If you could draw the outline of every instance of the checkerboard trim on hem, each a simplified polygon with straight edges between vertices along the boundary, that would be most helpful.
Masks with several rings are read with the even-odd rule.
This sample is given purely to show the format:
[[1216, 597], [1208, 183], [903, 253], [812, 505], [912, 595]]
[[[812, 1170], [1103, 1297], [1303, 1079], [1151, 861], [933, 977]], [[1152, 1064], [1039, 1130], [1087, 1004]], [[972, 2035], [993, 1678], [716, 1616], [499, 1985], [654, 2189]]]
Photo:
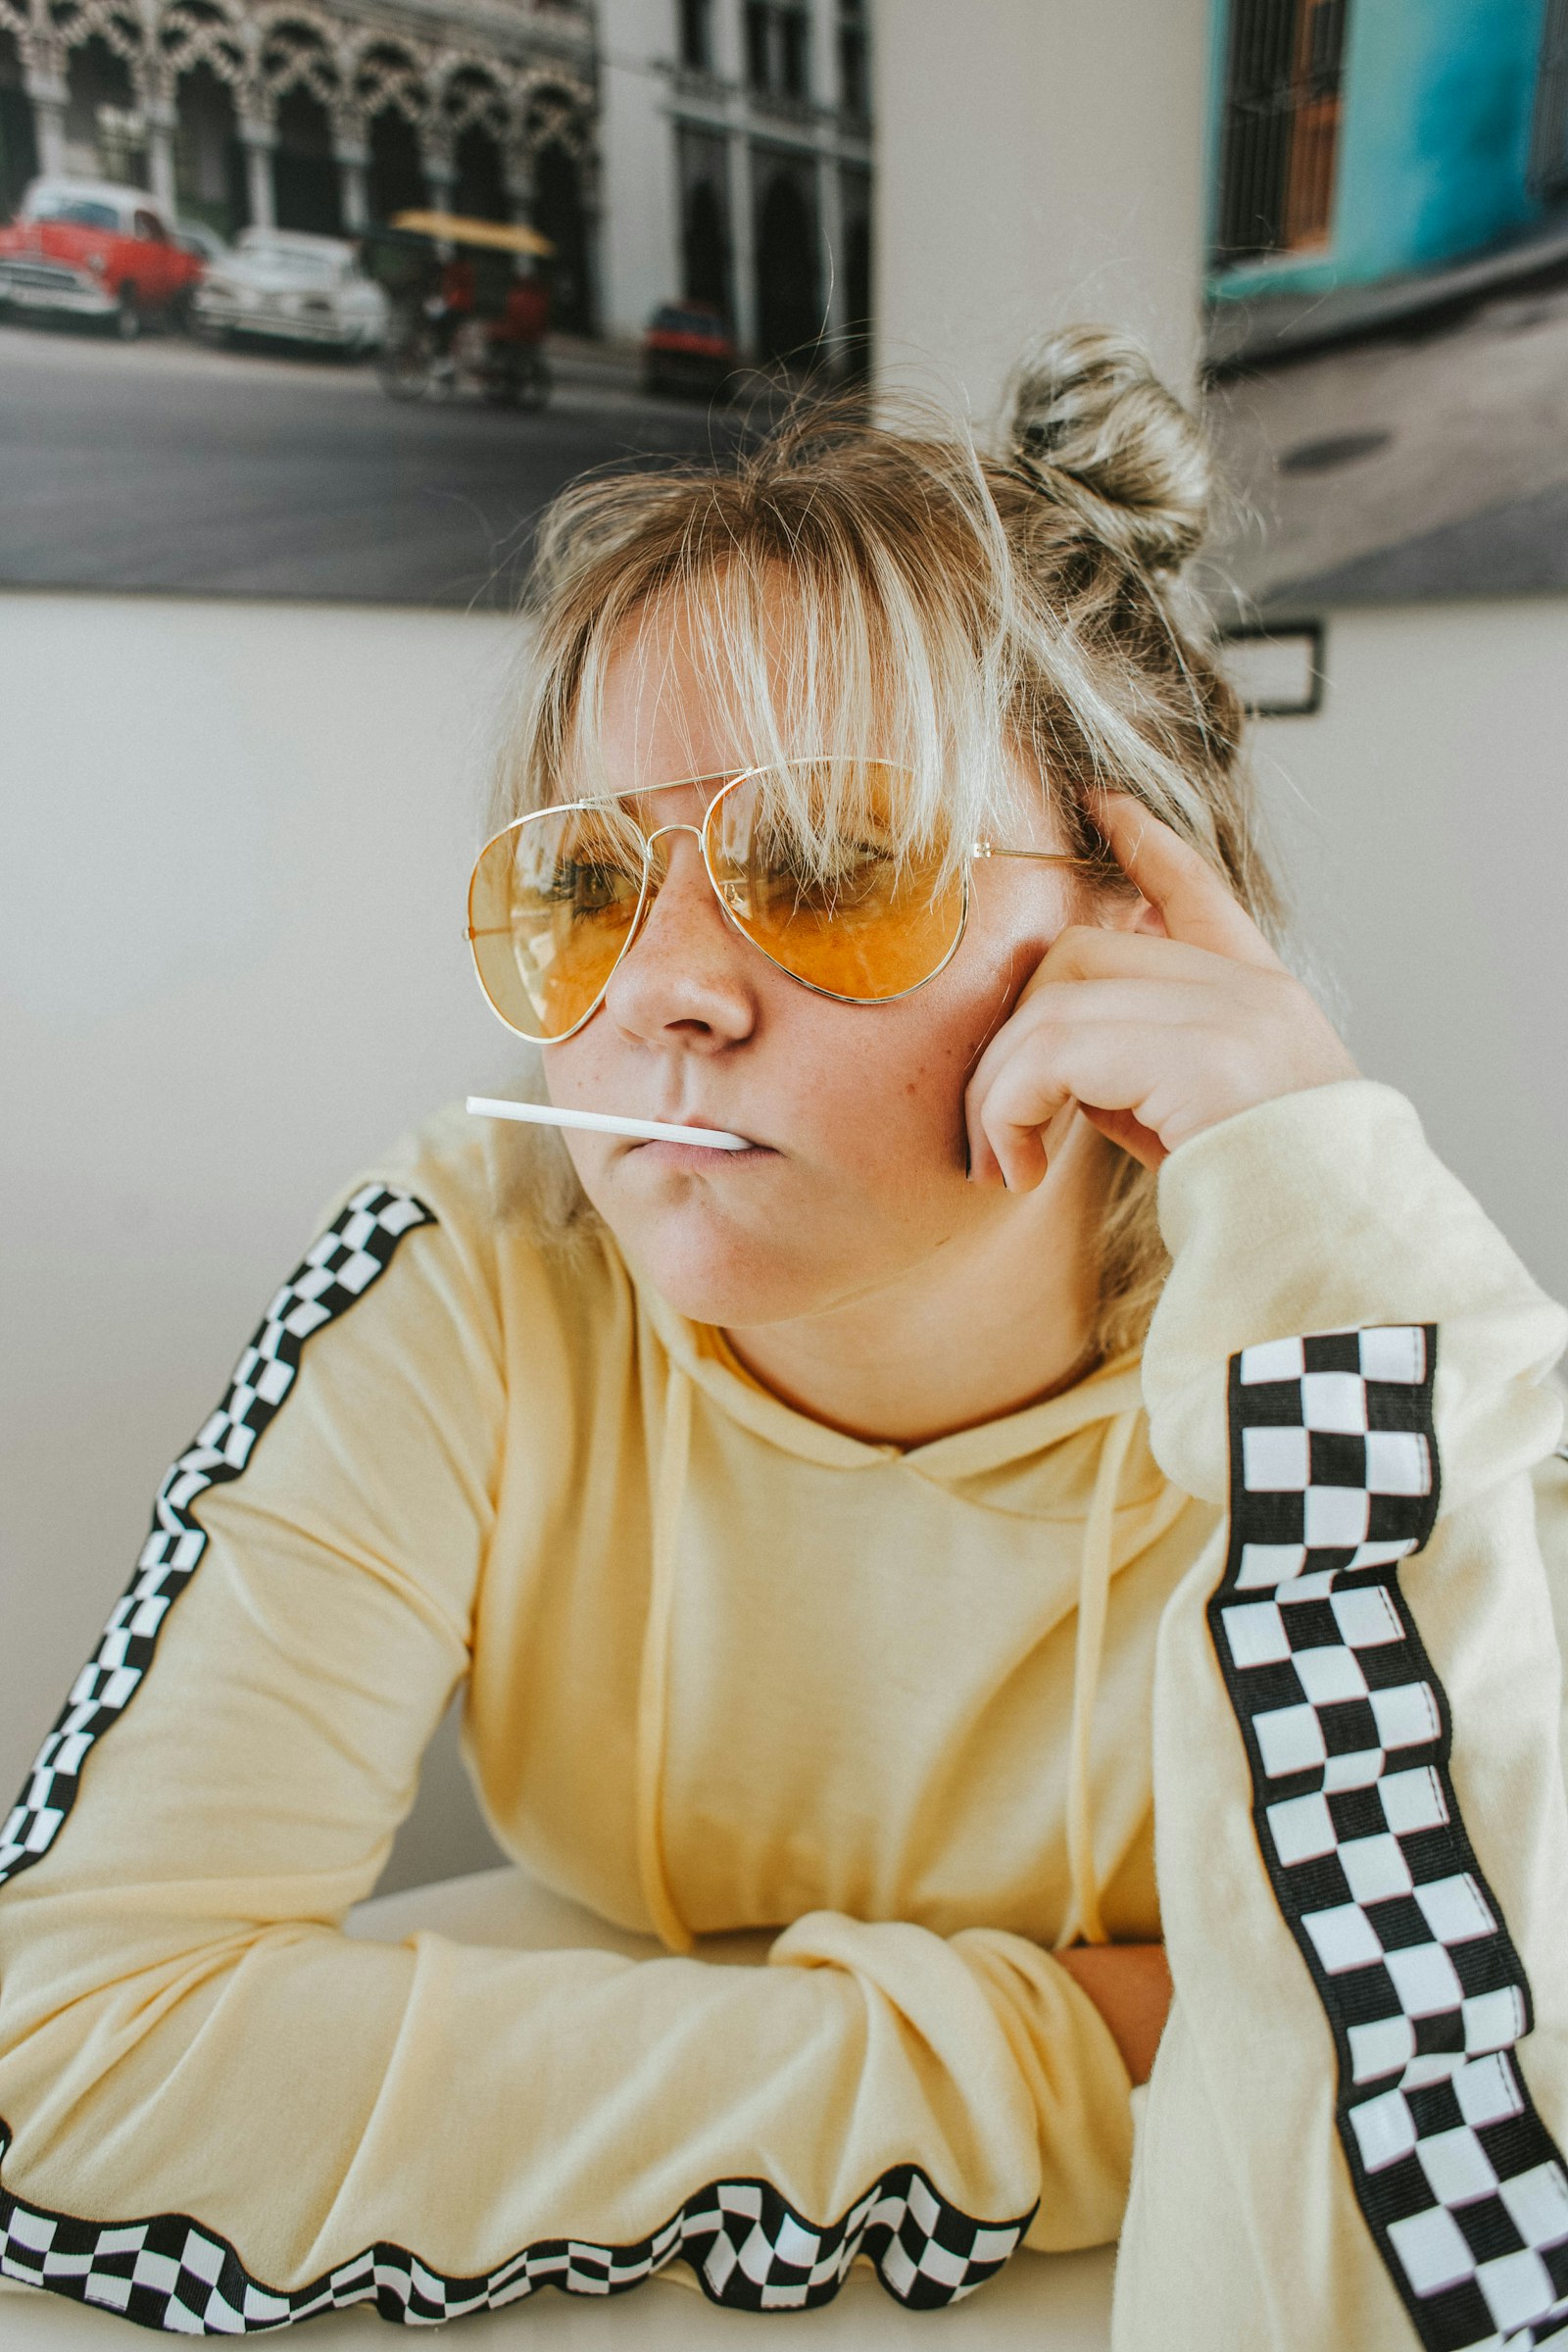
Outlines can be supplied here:
[[[662, 2229], [631, 2246], [607, 2247], [576, 2239], [542, 2240], [481, 2276], [449, 2278], [401, 2246], [380, 2241], [299, 2290], [271, 2289], [251, 2277], [230, 2242], [183, 2214], [119, 2224], [88, 2223], [28, 2205], [0, 2186], [0, 2277], [110, 2310], [147, 2328], [189, 2335], [263, 2333], [366, 2302], [393, 2324], [431, 2325], [518, 2301], [548, 2285], [572, 2294], [604, 2296], [630, 2290], [678, 2258], [688, 2261], [708, 2300], [732, 2308], [757, 2311], [815, 2308], [834, 2299], [858, 2255], [867, 2254], [886, 2292], [908, 2309], [939, 2308], [961, 2300], [1003, 2269], [1034, 2217], [998, 2225], [975, 2222], [942, 2199], [918, 2166], [892, 2167], [834, 2226], [808, 2224], [766, 2180], [715, 2182], [687, 2200]], [[0, 2160], [10, 2141], [0, 2123]]]
[[1356, 2197], [1425, 2352], [1526, 2352], [1568, 2329], [1568, 2174], [1521, 2077], [1513, 2049], [1533, 2024], [1528, 1978], [1468, 1838], [1449, 1772], [1452, 1719], [1398, 1581], [1398, 1563], [1426, 1545], [1437, 1516], [1440, 1475], [1433, 1415], [1437, 1327], [1388, 1326], [1322, 1334], [1246, 1348], [1230, 1359], [1231, 1522], [1226, 1570], [1207, 1606], [1214, 1648], [1244, 1736], [1252, 1779], [1254, 1830], [1275, 1894], [1323, 2002], [1338, 2051], [1337, 2120]]
[[37, 1756], [19, 1802], [0, 1828], [0, 1888], [48, 1852], [74, 1804], [86, 1758], [133, 1697], [151, 1663], [168, 1612], [195, 1573], [208, 1540], [190, 1507], [203, 1492], [237, 1479], [294, 1385], [303, 1348], [314, 1334], [348, 1311], [380, 1278], [407, 1232], [438, 1221], [413, 1195], [372, 1184], [359, 1190], [275, 1295], [239, 1361], [220, 1404], [165, 1476], [133, 1577]]

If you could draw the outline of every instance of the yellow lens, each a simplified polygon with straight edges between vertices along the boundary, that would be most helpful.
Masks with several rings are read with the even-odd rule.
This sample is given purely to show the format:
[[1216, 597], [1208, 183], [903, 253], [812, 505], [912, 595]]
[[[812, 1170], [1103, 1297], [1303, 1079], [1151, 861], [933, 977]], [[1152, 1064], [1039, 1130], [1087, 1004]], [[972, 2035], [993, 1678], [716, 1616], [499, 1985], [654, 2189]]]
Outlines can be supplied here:
[[902, 837], [908, 821], [900, 806], [911, 781], [903, 771], [880, 763], [822, 763], [750, 775], [724, 791], [710, 811], [706, 839], [710, 866], [726, 908], [744, 934], [791, 975], [831, 995], [868, 1004], [906, 994], [941, 970], [961, 933], [964, 906], [964, 879], [939, 844], [907, 844]]
[[551, 810], [524, 819], [495, 838], [481, 853], [469, 886], [469, 922], [472, 951], [480, 981], [494, 1008], [513, 1030], [541, 1043], [563, 1038], [591, 1012], [630, 936], [642, 888], [643, 835], [624, 809], [602, 806], [584, 809]]

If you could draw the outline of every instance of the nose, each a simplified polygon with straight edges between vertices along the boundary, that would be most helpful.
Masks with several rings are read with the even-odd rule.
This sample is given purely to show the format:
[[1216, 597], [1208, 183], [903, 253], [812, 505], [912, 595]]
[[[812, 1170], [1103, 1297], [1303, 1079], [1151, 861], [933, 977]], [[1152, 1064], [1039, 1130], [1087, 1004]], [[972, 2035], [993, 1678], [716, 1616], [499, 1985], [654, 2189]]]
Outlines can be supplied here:
[[603, 1011], [627, 1038], [658, 1049], [710, 1053], [745, 1040], [756, 1027], [759, 958], [726, 919], [708, 875], [696, 827], [670, 825], [651, 837], [654, 895], [639, 933], [612, 975], [606, 992]]

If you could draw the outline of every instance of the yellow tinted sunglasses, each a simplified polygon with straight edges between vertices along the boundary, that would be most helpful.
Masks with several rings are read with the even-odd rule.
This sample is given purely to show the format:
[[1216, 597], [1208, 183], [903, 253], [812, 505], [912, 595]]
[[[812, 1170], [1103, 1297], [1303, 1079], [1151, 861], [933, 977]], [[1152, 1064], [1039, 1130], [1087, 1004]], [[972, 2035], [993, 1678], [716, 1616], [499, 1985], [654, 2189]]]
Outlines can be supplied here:
[[[532, 812], [506, 826], [481, 849], [469, 884], [467, 932], [480, 984], [493, 1009], [512, 1030], [536, 1043], [559, 1043], [576, 1033], [599, 1007], [613, 972], [635, 940], [668, 866], [660, 847], [674, 833], [696, 836], [710, 882], [726, 917], [743, 937], [803, 986], [841, 1002], [872, 1005], [905, 997], [937, 976], [957, 951], [967, 919], [969, 859], [1001, 856], [1094, 869], [1094, 859], [978, 841], [956, 865], [940, 845], [908, 847], [897, 822], [913, 781], [908, 771], [885, 762], [838, 762], [803, 760], [735, 773], [686, 778], [633, 796], [576, 801]], [[639, 807], [661, 791], [714, 786], [701, 824], [644, 825]]]

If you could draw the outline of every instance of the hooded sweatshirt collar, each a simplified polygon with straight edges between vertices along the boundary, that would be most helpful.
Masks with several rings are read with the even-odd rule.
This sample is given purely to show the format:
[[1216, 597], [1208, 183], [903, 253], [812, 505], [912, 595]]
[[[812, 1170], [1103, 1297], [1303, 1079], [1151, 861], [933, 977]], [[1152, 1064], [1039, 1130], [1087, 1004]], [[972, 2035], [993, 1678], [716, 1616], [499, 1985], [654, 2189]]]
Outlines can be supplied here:
[[1122, 1353], [1057, 1396], [914, 1446], [863, 1441], [831, 1428], [793, 1407], [736, 1370], [712, 1330], [679, 1315], [652, 1287], [634, 1276], [639, 1305], [673, 1364], [728, 1418], [780, 1450], [829, 1468], [859, 1469], [900, 1461], [914, 1474], [943, 1485], [958, 1483], [1035, 1458], [1065, 1439], [1142, 1408], [1141, 1357], [1136, 1349]]

